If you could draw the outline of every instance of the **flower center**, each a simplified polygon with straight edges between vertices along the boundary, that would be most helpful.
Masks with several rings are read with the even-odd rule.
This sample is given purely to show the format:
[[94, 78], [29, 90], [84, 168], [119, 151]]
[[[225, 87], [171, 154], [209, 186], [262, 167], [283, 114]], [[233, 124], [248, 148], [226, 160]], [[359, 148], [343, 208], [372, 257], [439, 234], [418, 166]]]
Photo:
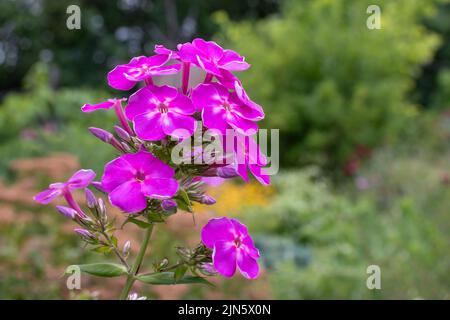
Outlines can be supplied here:
[[158, 107], [159, 112], [162, 113], [168, 113], [168, 109], [167, 105], [163, 104], [165, 103], [160, 103]]
[[241, 246], [242, 242], [241, 236], [240, 238], [239, 236], [235, 238], [234, 241], [235, 246], [238, 248]]
[[144, 172], [140, 171], [139, 170], [136, 174], [135, 179], [139, 182], [143, 182], [145, 180], [145, 176]]
[[223, 107], [226, 111], [230, 111], [232, 110], [232, 106], [228, 103], [226, 101], [223, 105]]

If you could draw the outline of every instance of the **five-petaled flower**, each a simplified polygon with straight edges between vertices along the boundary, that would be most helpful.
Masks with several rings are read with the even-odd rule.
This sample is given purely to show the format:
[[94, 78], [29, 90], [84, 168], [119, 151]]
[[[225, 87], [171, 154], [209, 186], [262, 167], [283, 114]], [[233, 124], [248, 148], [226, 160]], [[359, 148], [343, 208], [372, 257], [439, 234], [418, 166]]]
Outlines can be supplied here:
[[37, 202], [41, 204], [47, 204], [49, 203], [59, 196], [63, 196], [71, 207], [78, 212], [81, 217], [85, 217], [85, 214], [74, 199], [71, 192], [75, 189], [80, 189], [85, 188], [92, 182], [95, 177], [95, 172], [91, 170], [81, 169], [74, 174], [69, 178], [67, 182], [59, 182], [50, 184], [49, 188], [37, 194], [33, 199]]
[[229, 277], [233, 276], [237, 268], [246, 278], [253, 279], [259, 275], [259, 268], [257, 260], [260, 256], [258, 250], [254, 245], [253, 241], [249, 234], [246, 226], [241, 223], [236, 219], [230, 219], [224, 217], [220, 218], [212, 218], [203, 228], [201, 234], [202, 241], [205, 246], [213, 250], [212, 258], [214, 267], [217, 272], [225, 277]]
[[178, 189], [178, 182], [174, 178], [174, 169], [157, 158], [152, 154], [141, 148], [136, 154], [125, 154], [113, 160], [107, 164], [101, 181], [102, 187], [109, 195], [110, 203], [128, 213], [137, 213], [143, 210], [147, 207], [147, 198], [166, 199], [173, 197], [176, 193]]
[[181, 67], [179, 64], [165, 65], [171, 58], [171, 54], [158, 54], [150, 57], [142, 56], [133, 58], [129, 63], [116, 66], [113, 70], [109, 72], [107, 77], [108, 83], [111, 87], [120, 90], [129, 90], [138, 82], [146, 80], [151, 81], [151, 77], [155, 76], [168, 75], [178, 73]]
[[196, 111], [190, 99], [184, 95], [178, 92], [176, 88], [166, 85], [158, 87], [159, 86], [149, 85], [139, 90], [130, 97], [129, 102], [125, 110], [125, 113], [129, 120], [133, 121], [135, 131], [138, 137], [145, 140], [154, 141], [163, 139], [168, 135], [178, 138], [185, 138], [192, 135], [195, 131], [196, 125], [195, 119], [191, 115]]
[[192, 94], [192, 100], [197, 110], [202, 111], [202, 117], [204, 125], [210, 129], [216, 129], [222, 134], [226, 134], [226, 129], [234, 129], [239, 133], [246, 135], [251, 135], [257, 133], [258, 127], [255, 122], [264, 118], [264, 114], [262, 108], [255, 103], [251, 104], [249, 99], [244, 100], [244, 94], [238, 95], [236, 91], [231, 92], [225, 87], [216, 83], [202, 84], [196, 87]]
[[191, 63], [204, 70], [208, 73], [217, 76], [221, 76], [221, 70], [234, 71], [242, 71], [247, 69], [251, 66], [246, 62], [244, 58], [234, 51], [221, 48], [215, 41], [207, 41], [197, 38], [192, 41], [192, 43], [187, 43], [180, 45], [178, 55], [182, 61]]

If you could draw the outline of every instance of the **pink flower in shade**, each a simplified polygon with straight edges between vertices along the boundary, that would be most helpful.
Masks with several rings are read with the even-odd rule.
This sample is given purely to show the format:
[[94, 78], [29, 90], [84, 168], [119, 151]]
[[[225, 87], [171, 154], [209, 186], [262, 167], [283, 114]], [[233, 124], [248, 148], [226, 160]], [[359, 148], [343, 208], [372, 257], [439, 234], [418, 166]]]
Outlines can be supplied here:
[[179, 56], [182, 61], [191, 63], [204, 70], [208, 73], [213, 75], [220, 76], [221, 74], [221, 70], [234, 71], [242, 71], [247, 69], [251, 66], [243, 60], [246, 60], [237, 53], [231, 50], [225, 50], [216, 43], [212, 41], [207, 41], [197, 38], [192, 41], [192, 43], [186, 43], [179, 46]]
[[220, 218], [213, 218], [204, 226], [201, 232], [202, 241], [206, 247], [214, 250], [212, 256], [214, 269], [220, 274], [226, 277], [230, 277], [234, 275], [236, 268], [248, 279], [255, 279], [259, 274], [259, 267], [257, 260], [260, 256], [258, 249], [255, 247], [252, 239], [248, 233], [247, 227], [241, 223], [236, 219], [230, 219], [224, 217]]
[[142, 148], [136, 154], [125, 154], [113, 160], [107, 164], [101, 181], [103, 190], [108, 193], [110, 202], [115, 206], [128, 213], [136, 213], [144, 210], [147, 206], [147, 197], [158, 199], [168, 199], [175, 195], [178, 189], [178, 182], [173, 178], [175, 173], [172, 168]]
[[129, 63], [116, 66], [113, 70], [109, 72], [107, 76], [108, 84], [113, 88], [120, 90], [130, 90], [137, 82], [147, 80], [151, 81], [151, 76], [170, 75], [179, 72], [181, 66], [180, 64], [164, 65], [171, 59], [171, 55], [167, 54], [158, 54], [150, 57], [142, 56], [133, 58]]
[[257, 133], [258, 127], [255, 122], [264, 118], [264, 114], [261, 107], [242, 100], [240, 96], [235, 92], [230, 93], [228, 89], [220, 84], [212, 83], [208, 84], [202, 84], [196, 87], [192, 94], [192, 100], [198, 111], [202, 110], [202, 117], [204, 125], [210, 129], [216, 129], [222, 134], [226, 134], [226, 130], [232, 128], [239, 133], [246, 135], [251, 135]]
[[160, 140], [169, 135], [178, 138], [185, 138], [192, 135], [196, 127], [196, 123], [194, 118], [190, 116], [195, 112], [195, 108], [189, 98], [178, 92], [176, 88], [164, 85], [160, 87], [152, 85], [148, 85], [135, 93], [130, 97], [129, 102], [125, 110], [126, 116], [133, 122], [135, 131], [138, 137], [142, 139], [151, 141]]
[[229, 167], [233, 167], [235, 171], [244, 181], [249, 182], [249, 177], [248, 173], [249, 169], [252, 174], [261, 184], [268, 185], [270, 184], [270, 177], [263, 167], [267, 165], [267, 159], [260, 149], [256, 141], [252, 137], [236, 134], [237, 135], [226, 137], [222, 137], [224, 145], [223, 146], [228, 159], [231, 153], [232, 163]]
[[81, 217], [85, 217], [86, 216], [77, 203], [74, 199], [71, 193], [73, 189], [80, 189], [85, 188], [92, 182], [96, 175], [94, 171], [90, 170], [81, 169], [74, 174], [67, 182], [61, 182], [53, 183], [49, 185], [49, 189], [43, 191], [36, 195], [33, 199], [37, 202], [41, 204], [48, 204], [56, 198], [60, 196], [64, 197], [69, 205], [75, 210], [76, 210]]

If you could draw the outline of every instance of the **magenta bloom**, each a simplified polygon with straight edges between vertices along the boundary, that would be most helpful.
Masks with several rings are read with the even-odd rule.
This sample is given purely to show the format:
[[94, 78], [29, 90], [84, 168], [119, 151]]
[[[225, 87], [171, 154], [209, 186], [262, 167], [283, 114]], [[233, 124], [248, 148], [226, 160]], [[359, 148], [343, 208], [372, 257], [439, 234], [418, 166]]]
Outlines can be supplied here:
[[141, 139], [153, 141], [160, 140], [168, 135], [179, 138], [184, 138], [192, 135], [196, 127], [195, 119], [190, 116], [195, 112], [195, 108], [189, 98], [178, 92], [176, 88], [165, 85], [160, 87], [152, 85], [148, 85], [135, 93], [130, 97], [129, 102], [125, 110], [126, 115], [134, 124], [134, 128], [137, 135]]
[[78, 212], [83, 218], [85, 215], [76, 202], [73, 198], [71, 191], [75, 189], [80, 189], [85, 188], [92, 182], [96, 175], [94, 171], [90, 170], [81, 169], [74, 174], [67, 182], [61, 182], [53, 183], [49, 185], [49, 189], [43, 191], [36, 195], [33, 199], [37, 202], [41, 204], [47, 204], [49, 203], [59, 196], [64, 196], [69, 205]]
[[248, 233], [247, 227], [241, 223], [236, 219], [230, 219], [224, 217], [220, 218], [212, 218], [203, 228], [201, 234], [202, 241], [206, 247], [213, 249], [213, 253], [212, 257], [215, 270], [220, 274], [226, 277], [230, 277], [234, 275], [237, 267], [244, 276], [249, 279], [255, 279], [259, 274], [259, 268], [257, 260], [260, 256], [258, 249], [255, 247], [252, 239]]
[[171, 58], [171, 54], [158, 54], [150, 57], [141, 56], [133, 58], [128, 64], [119, 65], [109, 72], [107, 78], [109, 86], [119, 90], [130, 90], [137, 82], [149, 79], [153, 76], [176, 74], [181, 68], [180, 64], [165, 65]]
[[221, 76], [221, 70], [234, 71], [242, 71], [247, 69], [251, 66], [243, 60], [245, 60], [244, 58], [232, 50], [225, 50], [216, 43], [212, 41], [207, 41], [197, 38], [192, 41], [192, 43], [186, 43], [179, 46], [179, 56], [182, 61], [191, 63], [211, 74], [218, 76]]
[[233, 164], [237, 171], [238, 175], [242, 177], [244, 181], [249, 182], [248, 169], [253, 175], [261, 184], [268, 185], [270, 184], [270, 177], [265, 171], [263, 167], [267, 165], [267, 159], [261, 151], [258, 145], [255, 140], [251, 137], [247, 136], [238, 135], [235, 137], [234, 152], [234, 162]]
[[195, 88], [192, 94], [192, 100], [197, 110], [202, 110], [202, 117], [204, 125], [210, 129], [216, 129], [222, 134], [226, 134], [226, 130], [233, 128], [238, 132], [245, 135], [251, 135], [257, 132], [258, 127], [255, 122], [264, 118], [264, 114], [262, 108], [254, 103], [250, 105], [249, 100], [242, 100], [243, 95], [239, 96], [236, 92], [231, 92], [225, 87], [219, 84], [213, 83], [208, 84], [201, 84]]
[[147, 206], [147, 197], [159, 199], [168, 199], [175, 195], [178, 189], [178, 182], [173, 178], [175, 173], [172, 168], [142, 148], [136, 154], [125, 154], [111, 161], [105, 166], [105, 170], [102, 179], [102, 189], [109, 194], [109, 200], [115, 206], [128, 213], [136, 213], [144, 210]]

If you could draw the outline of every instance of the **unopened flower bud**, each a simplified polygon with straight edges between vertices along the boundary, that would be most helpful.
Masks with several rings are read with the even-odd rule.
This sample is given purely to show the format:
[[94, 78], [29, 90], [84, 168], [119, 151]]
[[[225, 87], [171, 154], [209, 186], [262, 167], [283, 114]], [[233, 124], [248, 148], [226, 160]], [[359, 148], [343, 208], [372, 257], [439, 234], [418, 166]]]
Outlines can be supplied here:
[[130, 152], [132, 150], [130, 146], [126, 143], [125, 142], [121, 142], [120, 144], [122, 149], [126, 152]]
[[123, 247], [122, 253], [126, 258], [129, 254], [131, 247], [131, 243], [128, 239], [128, 241], [126, 241]]
[[212, 205], [216, 203], [216, 200], [212, 197], [207, 195], [203, 195], [200, 199], [200, 201], [199, 202], [206, 205]]
[[73, 230], [85, 240], [88, 241], [96, 240], [95, 236], [89, 231], [85, 229], [77, 228]]
[[217, 168], [217, 176], [221, 177], [222, 178], [233, 178], [237, 176], [238, 174], [236, 170], [233, 166], [225, 166]]
[[205, 275], [210, 276], [216, 275], [217, 273], [217, 272], [212, 263], [208, 263], [204, 262], [206, 263], [201, 263], [199, 266], [200, 271]]
[[106, 211], [106, 207], [104, 202], [102, 198], [99, 198], [98, 201], [98, 209], [100, 218], [103, 223], [106, 223], [107, 219]]
[[127, 131], [125, 130], [121, 127], [116, 125], [115, 127], [114, 125], [114, 129], [118, 137], [119, 137], [123, 140], [127, 142], [130, 142], [131, 140], [131, 138]]
[[103, 129], [94, 127], [89, 127], [89, 131], [96, 137], [102, 141], [111, 145], [121, 152], [125, 151], [124, 150], [122, 146], [118, 140], [109, 132]]
[[164, 200], [161, 202], [161, 206], [163, 210], [164, 211], [168, 213], [175, 213], [177, 210], [177, 205], [176, 201], [170, 199], [168, 200]]
[[77, 215], [78, 214], [77, 211], [72, 208], [58, 205], [56, 208], [58, 211], [60, 213], [66, 217], [74, 220]]
[[102, 141], [106, 143], [110, 143], [114, 137], [111, 133], [103, 129], [94, 127], [89, 127], [88, 130], [96, 137]]
[[163, 268], [167, 266], [169, 263], [168, 259], [166, 258], [165, 258], [160, 262], [159, 267], [159, 268]]
[[97, 200], [95, 196], [92, 191], [87, 188], [85, 190], [85, 195], [87, 206], [92, 209], [93, 208], [95, 208], [97, 204]]

